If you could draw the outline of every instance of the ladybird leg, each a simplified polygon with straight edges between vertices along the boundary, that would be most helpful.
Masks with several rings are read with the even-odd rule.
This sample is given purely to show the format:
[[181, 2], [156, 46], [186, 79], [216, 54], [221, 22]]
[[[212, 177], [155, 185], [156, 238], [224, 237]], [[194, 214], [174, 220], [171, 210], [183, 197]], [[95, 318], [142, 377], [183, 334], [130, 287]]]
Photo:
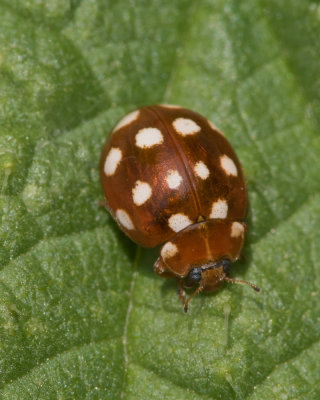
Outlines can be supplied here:
[[176, 278], [167, 268], [165, 264], [161, 261], [160, 256], [155, 263], [154, 266], [154, 272], [158, 275], [164, 278]]
[[183, 282], [183, 280], [179, 280], [178, 283], [178, 293], [180, 301], [183, 303], [184, 307], [185, 310], [186, 304], [186, 300], [184, 287]]
[[107, 207], [107, 205], [105, 201], [98, 201], [98, 207], [101, 208], [106, 208], [104, 209], [108, 210]]
[[194, 297], [204, 289], [204, 287], [201, 283], [196, 290], [191, 294], [185, 302], [184, 305], [184, 312], [187, 313], [188, 311], [188, 307], [189, 303], [192, 299]]

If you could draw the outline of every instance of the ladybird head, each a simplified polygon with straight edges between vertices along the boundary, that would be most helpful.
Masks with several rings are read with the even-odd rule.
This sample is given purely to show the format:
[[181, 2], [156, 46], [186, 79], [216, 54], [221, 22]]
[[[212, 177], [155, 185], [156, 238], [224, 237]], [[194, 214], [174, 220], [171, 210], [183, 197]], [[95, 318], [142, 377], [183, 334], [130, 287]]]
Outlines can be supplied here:
[[[246, 225], [240, 222], [217, 219], [211, 219], [191, 225], [176, 234], [174, 238], [163, 245], [160, 252], [160, 256], [155, 264], [155, 270], [158, 275], [176, 277], [179, 281], [179, 296], [185, 307], [185, 311], [187, 311], [189, 300], [202, 290], [211, 291], [217, 289], [222, 281], [237, 283], [247, 283], [229, 278], [229, 275], [232, 263], [238, 259], [243, 245]], [[186, 300], [184, 293], [184, 288], [191, 288], [196, 287], [195, 292]], [[255, 285], [249, 284], [256, 290], [259, 290]]]
[[226, 258], [220, 260], [216, 262], [209, 262], [200, 266], [192, 267], [184, 279], [184, 287], [189, 288], [193, 287], [201, 283], [203, 284], [203, 288], [209, 291], [216, 289], [221, 281], [228, 276], [231, 269], [231, 261]]

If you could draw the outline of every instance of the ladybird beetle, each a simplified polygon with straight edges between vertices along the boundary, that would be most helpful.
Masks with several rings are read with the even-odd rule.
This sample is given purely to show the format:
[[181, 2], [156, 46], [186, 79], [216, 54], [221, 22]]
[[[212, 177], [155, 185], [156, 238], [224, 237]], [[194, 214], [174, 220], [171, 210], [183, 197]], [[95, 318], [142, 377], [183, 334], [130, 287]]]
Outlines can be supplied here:
[[[153, 247], [163, 243], [159, 257], [155, 263], [154, 270], [159, 276], [178, 279], [179, 297], [187, 313], [189, 300], [202, 290], [211, 291], [217, 288], [222, 281], [249, 284], [254, 290], [259, 291], [258, 287], [249, 282], [229, 278], [231, 263], [238, 259], [243, 245], [246, 228], [244, 221], [247, 208], [247, 195], [241, 166], [237, 157], [229, 143], [219, 130], [204, 117], [193, 111], [177, 106], [155, 105], [143, 107], [126, 115], [115, 127], [105, 142], [100, 159], [100, 175], [107, 208], [125, 234], [141, 246]], [[187, 299], [184, 289], [196, 287], [195, 291]]]

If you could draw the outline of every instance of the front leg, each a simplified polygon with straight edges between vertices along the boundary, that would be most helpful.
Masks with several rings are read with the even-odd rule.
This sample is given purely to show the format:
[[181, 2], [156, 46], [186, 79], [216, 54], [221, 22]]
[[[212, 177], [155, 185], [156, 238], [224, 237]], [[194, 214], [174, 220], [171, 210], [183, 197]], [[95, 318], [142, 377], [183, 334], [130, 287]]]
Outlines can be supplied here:
[[185, 311], [187, 304], [186, 297], [184, 287], [184, 283], [182, 279], [181, 278], [178, 282], [178, 295], [181, 302], [183, 303], [184, 309]]
[[154, 272], [158, 275], [164, 278], [176, 278], [176, 276], [172, 274], [172, 272], [168, 270], [165, 264], [160, 260], [160, 256], [155, 263], [154, 266]]

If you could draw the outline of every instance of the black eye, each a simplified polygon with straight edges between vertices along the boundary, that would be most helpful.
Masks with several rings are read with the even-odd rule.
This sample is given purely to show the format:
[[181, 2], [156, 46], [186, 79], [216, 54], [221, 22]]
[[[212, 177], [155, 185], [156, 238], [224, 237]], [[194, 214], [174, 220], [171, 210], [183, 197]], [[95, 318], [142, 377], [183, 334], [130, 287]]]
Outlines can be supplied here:
[[231, 261], [228, 259], [225, 259], [221, 260], [221, 265], [223, 269], [224, 273], [228, 275], [230, 271], [231, 267]]
[[189, 286], [193, 286], [198, 283], [200, 282], [201, 278], [201, 272], [202, 274], [201, 268], [194, 268], [190, 270], [186, 278], [186, 284]]

